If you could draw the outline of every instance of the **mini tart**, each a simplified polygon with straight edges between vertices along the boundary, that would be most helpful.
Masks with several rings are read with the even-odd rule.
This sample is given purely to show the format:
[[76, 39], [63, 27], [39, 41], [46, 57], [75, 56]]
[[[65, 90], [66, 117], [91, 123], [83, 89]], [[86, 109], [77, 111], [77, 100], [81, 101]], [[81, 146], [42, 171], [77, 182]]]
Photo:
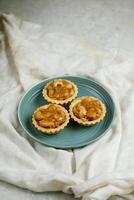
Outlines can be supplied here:
[[71, 118], [72, 118], [77, 122], [82, 125], [89, 126], [100, 122], [105, 116], [106, 112], [106, 108], [104, 104], [97, 98], [90, 96], [82, 96], [84, 97], [80, 97], [73, 101], [70, 106], [70, 112]]
[[65, 128], [69, 121], [69, 114], [67, 110], [63, 107], [59, 105], [55, 104], [49, 104], [40, 107], [36, 109], [32, 117], [32, 122], [35, 127], [40, 131], [47, 134], [55, 134], [61, 130]]
[[49, 102], [57, 104], [66, 104], [70, 102], [77, 96], [78, 90], [77, 86], [72, 82], [68, 80], [61, 79], [58, 79], [54, 80], [50, 82], [44, 87], [43, 92], [43, 97]]

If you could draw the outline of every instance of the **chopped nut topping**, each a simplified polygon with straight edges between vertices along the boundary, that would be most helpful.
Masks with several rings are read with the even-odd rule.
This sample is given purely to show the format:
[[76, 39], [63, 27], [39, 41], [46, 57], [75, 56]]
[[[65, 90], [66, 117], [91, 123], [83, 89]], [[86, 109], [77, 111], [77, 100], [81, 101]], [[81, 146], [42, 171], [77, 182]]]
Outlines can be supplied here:
[[51, 98], [58, 100], [64, 100], [70, 98], [68, 97], [72, 97], [75, 91], [75, 90], [72, 84], [66, 80], [55, 80], [51, 83], [50, 83], [46, 89], [47, 91], [47, 95]]
[[58, 106], [54, 104], [50, 104], [52, 105], [49, 105], [49, 107], [38, 110], [35, 114], [34, 117], [37, 122], [39, 126], [46, 128], [56, 128], [60, 125], [64, 123], [66, 119], [66, 116], [63, 110]]
[[83, 99], [79, 102], [73, 107], [73, 112], [75, 116], [83, 121], [92, 121], [97, 119], [101, 116], [102, 112], [102, 107], [101, 103], [98, 100], [90, 98], [91, 97], [85, 97], [87, 98]]

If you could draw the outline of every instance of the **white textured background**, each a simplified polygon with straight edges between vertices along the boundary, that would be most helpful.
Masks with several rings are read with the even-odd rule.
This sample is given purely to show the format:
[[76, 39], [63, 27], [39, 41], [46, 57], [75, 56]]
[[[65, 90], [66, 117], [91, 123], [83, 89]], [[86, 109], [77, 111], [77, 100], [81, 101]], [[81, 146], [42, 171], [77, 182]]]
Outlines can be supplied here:
[[[102, 48], [108, 47], [117, 49], [121, 48], [133, 53], [134, 51], [134, 0], [37, 0], [0, 0], [0, 12], [7, 12], [13, 13], [22, 19], [30, 21], [41, 24], [44, 26], [46, 33], [51, 33], [56, 32], [64, 34], [69, 34], [78, 36], [85, 40], [92, 41], [92, 43], [97, 42], [96, 44]], [[45, 193], [39, 194], [24, 190], [18, 188], [5, 183], [0, 182], [0, 200], [18, 200], [18, 198], [22, 200], [36, 200], [34, 199], [43, 200], [71, 200], [75, 199], [71, 196], [60, 193]]]

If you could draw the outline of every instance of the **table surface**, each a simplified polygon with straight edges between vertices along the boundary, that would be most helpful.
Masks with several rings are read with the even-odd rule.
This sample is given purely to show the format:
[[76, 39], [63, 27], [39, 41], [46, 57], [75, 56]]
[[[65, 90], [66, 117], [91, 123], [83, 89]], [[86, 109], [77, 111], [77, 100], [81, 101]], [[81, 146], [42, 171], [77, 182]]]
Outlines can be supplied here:
[[[79, 36], [79, 37], [91, 39], [96, 38], [101, 41], [101, 45], [106, 44], [108, 47], [125, 49], [126, 51], [133, 52], [134, 50], [134, 25], [133, 21], [134, 17], [134, 0], [109, 0], [111, 1], [103, 0], [64, 0], [25, 0], [21, 1], [17, 0], [0, 0], [0, 12], [7, 12], [13, 13], [22, 19], [41, 24], [43, 25], [47, 33], [59, 32], [63, 34], [69, 34]], [[41, 200], [49, 200], [47, 199], [56, 200], [64, 199], [67, 200], [72, 200], [74, 199], [72, 195], [67, 195], [59, 192], [57, 193], [34, 193], [27, 190], [21, 189], [6, 183], [0, 182], [0, 196], [2, 200], [12, 200], [18, 199], [18, 195], [21, 200], [32, 200], [36, 199]]]

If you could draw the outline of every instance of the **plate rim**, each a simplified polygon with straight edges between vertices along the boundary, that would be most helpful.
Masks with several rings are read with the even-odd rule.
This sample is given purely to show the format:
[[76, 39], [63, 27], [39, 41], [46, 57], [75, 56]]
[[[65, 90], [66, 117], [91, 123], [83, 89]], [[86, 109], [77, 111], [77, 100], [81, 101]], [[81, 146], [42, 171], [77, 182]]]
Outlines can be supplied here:
[[[97, 141], [107, 133], [111, 128], [116, 117], [116, 110], [117, 112], [116, 105], [114, 99], [110, 93], [109, 92], [107, 88], [100, 82], [91, 77], [81, 76], [63, 75], [59, 75], [57, 76], [53, 76], [42, 80], [38, 83], [35, 84], [23, 94], [21, 98], [18, 105], [17, 114], [19, 122], [24, 131], [26, 132], [28, 136], [32, 138], [34, 140], [48, 147], [52, 147], [58, 149], [74, 149], [84, 147], [95, 142], [96, 141]], [[79, 78], [83, 79], [90, 80], [95, 83], [99, 85], [108, 93], [112, 100], [114, 108], [113, 115], [113, 117], [111, 123], [107, 129], [102, 133], [104, 134], [102, 134], [96, 138], [90, 141], [87, 141], [86, 143], [78, 145], [74, 145], [73, 147], [70, 145], [63, 146], [61, 145], [60, 147], [56, 147], [55, 145], [45, 143], [41, 140], [38, 139], [31, 134], [29, 132], [23, 125], [20, 118], [20, 110], [21, 104], [24, 98], [30, 91], [31, 90], [36, 86], [42, 83], [43, 82], [48, 81], [52, 79], [61, 78], [62, 77], [64, 77], [68, 78], [66, 77], [75, 78]]]

